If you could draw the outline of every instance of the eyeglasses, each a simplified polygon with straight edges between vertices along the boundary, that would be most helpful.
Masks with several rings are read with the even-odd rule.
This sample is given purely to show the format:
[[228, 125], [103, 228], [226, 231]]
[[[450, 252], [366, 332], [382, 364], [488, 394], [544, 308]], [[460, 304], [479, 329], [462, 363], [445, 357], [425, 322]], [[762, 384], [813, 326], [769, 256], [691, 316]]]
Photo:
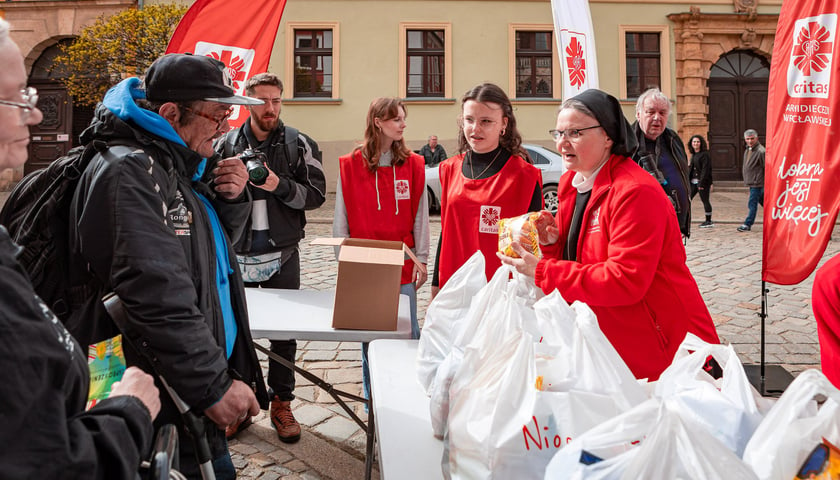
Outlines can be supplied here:
[[28, 87], [19, 91], [23, 102], [16, 102], [5, 100], [0, 100], [0, 105], [5, 105], [21, 109], [20, 110], [21, 121], [25, 124], [36, 107], [39, 98], [37, 91], [34, 87]]
[[579, 129], [575, 129], [557, 130], [555, 129], [549, 130], [549, 133], [555, 141], [560, 141], [564, 137], [570, 141], [577, 140], [581, 136], [581, 132], [587, 130], [601, 127], [602, 126], [598, 125], [593, 126]]
[[232, 115], [233, 111], [233, 107], [228, 108], [222, 117], [218, 118], [209, 114], [184, 106], [183, 109], [192, 113], [198, 116], [205, 118], [214, 122], [217, 124], [216, 129], [218, 130], [222, 129], [224, 122]]

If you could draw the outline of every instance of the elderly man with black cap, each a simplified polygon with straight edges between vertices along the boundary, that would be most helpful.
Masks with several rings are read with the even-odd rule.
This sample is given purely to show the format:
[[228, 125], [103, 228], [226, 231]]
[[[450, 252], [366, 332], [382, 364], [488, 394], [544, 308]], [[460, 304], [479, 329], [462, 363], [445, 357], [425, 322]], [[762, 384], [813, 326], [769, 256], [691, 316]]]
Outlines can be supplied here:
[[636, 140], [616, 98], [592, 88], [564, 102], [557, 116], [556, 129], [550, 132], [568, 170], [561, 180], [558, 191], [559, 205], [555, 223], [539, 233], [544, 258], [539, 259], [516, 244], [514, 248], [521, 258], [501, 257], [503, 262], [534, 278], [535, 284], [547, 293], [557, 289], [568, 302], [581, 301], [589, 305], [597, 316], [600, 327], [637, 378], [656, 379], [671, 362], [678, 346], [688, 331], [709, 342], [719, 343], [712, 319], [686, 263], [686, 254], [681, 242], [681, 233], [670, 202], [655, 179], [628, 157], [635, 147]]
[[[146, 73], [144, 86], [138, 78], [128, 78], [108, 91], [89, 128], [82, 135], [82, 143], [98, 145], [97, 153], [83, 174], [71, 207], [71, 248], [103, 286], [100, 293], [116, 291], [125, 308], [126, 362], [159, 374], [194, 412], [204, 417], [216, 478], [236, 478], [224, 434], [224, 428], [267, 407], [267, 393], [250, 335], [243, 287], [231, 241], [239, 237], [250, 211], [246, 168], [238, 158], [214, 160], [213, 140], [228, 130], [232, 105], [251, 105], [263, 103], [256, 99], [235, 95], [224, 64], [210, 57], [171, 53], [156, 60]], [[193, 442], [187, 434], [175, 404], [164, 394], [162, 408], [154, 425], [177, 424], [180, 432], [180, 470], [189, 478], [200, 478]]]

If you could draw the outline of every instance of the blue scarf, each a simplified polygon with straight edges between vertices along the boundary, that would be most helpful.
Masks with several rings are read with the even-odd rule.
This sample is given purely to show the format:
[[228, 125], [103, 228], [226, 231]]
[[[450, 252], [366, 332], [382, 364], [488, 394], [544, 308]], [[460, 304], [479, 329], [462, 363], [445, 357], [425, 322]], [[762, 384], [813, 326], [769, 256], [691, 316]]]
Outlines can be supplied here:
[[[130, 77], [108, 90], [102, 103], [115, 115], [123, 121], [130, 122], [150, 133], [171, 142], [187, 147], [168, 121], [156, 113], [139, 107], [135, 103], [134, 99], [145, 99], [145, 91], [140, 88], [141, 82], [137, 77]], [[232, 353], [238, 331], [238, 327], [232, 307], [229, 276], [234, 273], [231, 267], [228, 252], [228, 243], [220, 219], [211, 202], [203, 195], [193, 191], [203, 203], [213, 231], [215, 247], [216, 271], [216, 285], [223, 316], [226, 348], [226, 355], [228, 359]], [[203, 158], [192, 178], [194, 182], [200, 180], [206, 167], [207, 159]]]

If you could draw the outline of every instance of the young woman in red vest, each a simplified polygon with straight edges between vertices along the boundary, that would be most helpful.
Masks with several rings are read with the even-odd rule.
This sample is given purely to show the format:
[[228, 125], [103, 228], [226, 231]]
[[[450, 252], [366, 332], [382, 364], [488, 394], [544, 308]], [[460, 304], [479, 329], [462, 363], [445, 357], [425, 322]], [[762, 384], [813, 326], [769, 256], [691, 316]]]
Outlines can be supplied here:
[[[425, 192], [425, 169], [424, 158], [412, 152], [405, 144], [403, 132], [406, 127], [406, 110], [401, 100], [394, 98], [377, 98], [370, 105], [367, 117], [364, 142], [351, 153], [339, 158], [340, 173], [337, 186], [333, 230], [334, 237], [343, 237], [401, 241], [411, 248], [424, 266], [419, 267], [408, 258], [402, 269], [401, 292], [410, 298], [412, 338], [419, 338], [420, 332], [417, 319], [416, 292], [427, 279], [426, 267], [429, 251], [429, 234], [428, 201]], [[367, 362], [367, 344], [364, 342], [362, 355], [365, 396], [369, 398], [369, 372]]]
[[459, 154], [440, 163], [439, 171], [441, 186], [441, 236], [438, 246], [435, 274], [432, 283], [433, 296], [442, 288], [455, 271], [478, 249], [485, 255], [486, 273], [488, 280], [501, 264], [495, 253], [498, 249], [498, 220], [541, 210], [543, 206], [541, 171], [532, 165], [526, 151], [521, 146], [522, 140], [517, 128], [511, 102], [503, 90], [494, 84], [484, 83], [473, 88], [462, 97], [462, 113], [459, 119]]

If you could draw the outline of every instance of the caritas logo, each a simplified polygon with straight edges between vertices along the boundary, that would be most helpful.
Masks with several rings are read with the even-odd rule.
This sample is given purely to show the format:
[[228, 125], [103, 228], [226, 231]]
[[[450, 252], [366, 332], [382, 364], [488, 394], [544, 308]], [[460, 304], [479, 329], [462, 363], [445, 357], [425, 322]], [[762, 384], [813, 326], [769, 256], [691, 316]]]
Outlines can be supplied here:
[[787, 75], [787, 85], [788, 95], [793, 98], [828, 98], [832, 71], [832, 63], [835, 52], [835, 39], [837, 20], [837, 14], [832, 13], [800, 19], [795, 22], [793, 34], [793, 45]]
[[580, 89], [586, 81], [586, 58], [584, 50], [586, 44], [585, 35], [569, 32], [570, 40], [565, 49], [565, 55], [568, 72], [569, 81], [572, 86]]
[[[209, 56], [223, 62], [227, 67], [228, 75], [232, 83], [232, 87], [235, 94], [244, 95], [244, 87], [246, 79], [249, 77], [250, 70], [255, 56], [255, 50], [241, 48], [201, 41], [198, 41], [195, 47], [195, 54]], [[239, 118], [241, 106], [236, 105], [229, 120], [235, 120]]]

